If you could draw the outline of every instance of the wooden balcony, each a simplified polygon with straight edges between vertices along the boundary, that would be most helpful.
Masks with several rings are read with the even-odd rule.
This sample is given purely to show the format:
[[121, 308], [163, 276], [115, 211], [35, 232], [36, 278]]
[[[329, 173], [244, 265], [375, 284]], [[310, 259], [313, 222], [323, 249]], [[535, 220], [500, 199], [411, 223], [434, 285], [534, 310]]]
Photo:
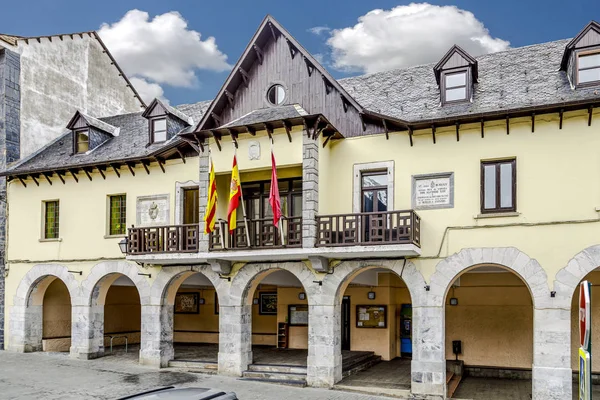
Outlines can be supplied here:
[[[210, 251], [246, 249], [293, 248], [302, 247], [302, 221], [301, 217], [282, 217], [283, 241], [279, 230], [273, 224], [273, 218], [256, 219], [248, 220], [249, 236], [246, 232], [246, 225], [243, 220], [237, 221], [237, 225], [235, 231], [230, 235], [227, 221], [220, 220], [215, 226], [215, 230], [210, 235]], [[248, 236], [250, 241], [250, 247], [248, 244]]]
[[420, 217], [412, 210], [399, 211], [377, 212], [347, 214], [323, 215], [317, 217], [317, 247], [353, 246], [360, 245], [367, 246], [378, 245], [413, 244], [420, 248]]
[[179, 225], [148, 227], [133, 227], [129, 229], [127, 244], [127, 254], [132, 255], [138, 255], [154, 253], [190, 253], [198, 251], [199, 227], [196, 223], [187, 225]]

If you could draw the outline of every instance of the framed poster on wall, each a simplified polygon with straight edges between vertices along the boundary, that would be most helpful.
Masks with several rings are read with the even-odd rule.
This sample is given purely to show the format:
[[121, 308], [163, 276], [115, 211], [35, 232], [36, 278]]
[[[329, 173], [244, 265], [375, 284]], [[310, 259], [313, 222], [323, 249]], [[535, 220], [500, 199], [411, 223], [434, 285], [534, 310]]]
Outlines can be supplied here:
[[289, 326], [308, 326], [308, 305], [288, 305], [288, 312]]
[[277, 315], [277, 292], [261, 292], [259, 295], [259, 315]]
[[356, 305], [356, 328], [366, 328], [383, 329], [387, 328], [387, 305]]
[[176, 314], [199, 314], [199, 293], [177, 293], [175, 297], [174, 312]]

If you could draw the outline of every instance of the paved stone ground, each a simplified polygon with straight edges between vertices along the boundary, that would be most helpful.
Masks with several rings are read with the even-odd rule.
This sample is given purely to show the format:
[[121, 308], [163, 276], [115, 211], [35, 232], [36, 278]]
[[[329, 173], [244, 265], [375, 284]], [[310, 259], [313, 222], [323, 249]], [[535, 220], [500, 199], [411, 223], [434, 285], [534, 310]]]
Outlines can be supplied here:
[[263, 383], [243, 381], [230, 377], [187, 373], [172, 369], [157, 370], [140, 366], [122, 357], [111, 356], [96, 360], [87, 361], [70, 359], [65, 353], [37, 353], [19, 354], [0, 351], [0, 398], [5, 399], [43, 399], [47, 400], [90, 399], [111, 399], [164, 385], [196, 386], [216, 388], [235, 391], [240, 400], [280, 400], [284, 399], [307, 400], [389, 400], [389, 398], [357, 394], [333, 390], [289, 387]]
[[394, 389], [410, 389], [411, 381], [410, 366], [411, 368], [411, 360], [398, 358], [391, 361], [383, 361], [368, 369], [357, 374], [347, 377], [338, 384], [342, 386], [376, 387]]

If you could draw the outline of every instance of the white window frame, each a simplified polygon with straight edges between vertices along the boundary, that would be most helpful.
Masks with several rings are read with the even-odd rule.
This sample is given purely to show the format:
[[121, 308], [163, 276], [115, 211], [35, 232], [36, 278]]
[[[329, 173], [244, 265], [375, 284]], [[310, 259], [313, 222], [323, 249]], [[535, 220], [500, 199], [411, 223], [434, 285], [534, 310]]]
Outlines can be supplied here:
[[[184, 189], [191, 188], [195, 188], [199, 187], [199, 181], [190, 180], [185, 182], [176, 182], [175, 199], [175, 223], [178, 225], [184, 224], [183, 223]], [[201, 220], [204, 216], [200, 216]]]
[[395, 211], [394, 196], [394, 161], [385, 161], [381, 162], [354, 164], [353, 192], [353, 213], [361, 213], [362, 198], [361, 200], [362, 190], [362, 174], [366, 172], [387, 171], [388, 203], [388, 211]]

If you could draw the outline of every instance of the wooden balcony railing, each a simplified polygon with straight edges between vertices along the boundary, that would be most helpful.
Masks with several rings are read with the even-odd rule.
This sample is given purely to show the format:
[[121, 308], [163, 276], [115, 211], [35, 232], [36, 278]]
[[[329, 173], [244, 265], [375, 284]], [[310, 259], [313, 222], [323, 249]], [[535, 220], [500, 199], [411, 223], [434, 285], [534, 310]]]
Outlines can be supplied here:
[[322, 215], [317, 217], [317, 247], [336, 246], [369, 245], [398, 244], [413, 244], [420, 247], [420, 217], [412, 210], [400, 211], [376, 212], [350, 214]]
[[[254, 219], [248, 220], [249, 235], [246, 234], [246, 225], [243, 220], [237, 221], [237, 225], [235, 231], [230, 235], [228, 225], [226, 221], [221, 220], [216, 224], [215, 229], [211, 234], [210, 241], [210, 250], [254, 249], [259, 249], [283, 247], [302, 247], [302, 221], [301, 217], [282, 217], [282, 226], [284, 243], [282, 243], [281, 233], [273, 224], [273, 218]], [[248, 236], [250, 239], [250, 246], [248, 246]]]
[[158, 226], [154, 227], [134, 227], [129, 229], [127, 245], [128, 249], [127, 253], [133, 255], [155, 253], [176, 253], [197, 252], [199, 248], [199, 225], [195, 224], [187, 225]]

